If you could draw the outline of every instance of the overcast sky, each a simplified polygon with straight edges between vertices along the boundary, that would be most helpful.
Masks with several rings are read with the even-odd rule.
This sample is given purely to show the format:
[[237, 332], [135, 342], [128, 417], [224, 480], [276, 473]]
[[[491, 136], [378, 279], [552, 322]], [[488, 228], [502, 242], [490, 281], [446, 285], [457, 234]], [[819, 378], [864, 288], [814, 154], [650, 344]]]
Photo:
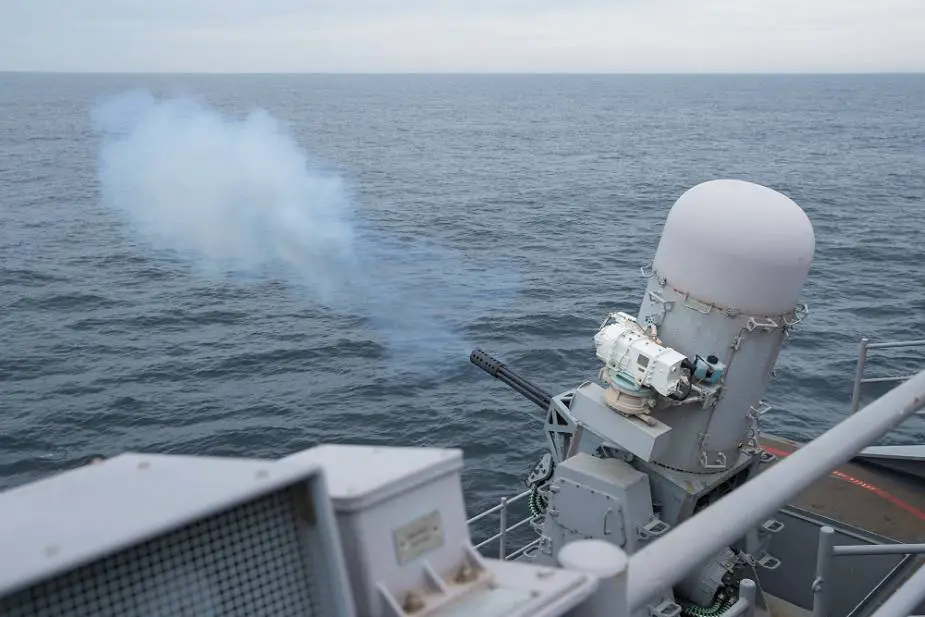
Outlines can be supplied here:
[[260, 0], [0, 0], [0, 70], [208, 72], [844, 72], [925, 71], [925, 0]]

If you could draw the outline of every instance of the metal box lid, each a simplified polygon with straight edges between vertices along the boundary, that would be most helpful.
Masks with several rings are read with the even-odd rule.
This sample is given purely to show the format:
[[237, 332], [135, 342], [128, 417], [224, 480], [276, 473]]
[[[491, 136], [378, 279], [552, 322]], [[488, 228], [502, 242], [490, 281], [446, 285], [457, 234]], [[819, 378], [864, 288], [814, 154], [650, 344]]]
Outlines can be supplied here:
[[462, 450], [456, 449], [364, 446], [359, 445], [326, 444], [280, 459], [279, 464], [285, 465], [297, 462], [301, 465], [315, 463], [323, 468], [329, 493], [336, 511], [345, 512], [365, 509], [379, 502], [408, 492], [416, 487], [461, 470], [463, 465]]

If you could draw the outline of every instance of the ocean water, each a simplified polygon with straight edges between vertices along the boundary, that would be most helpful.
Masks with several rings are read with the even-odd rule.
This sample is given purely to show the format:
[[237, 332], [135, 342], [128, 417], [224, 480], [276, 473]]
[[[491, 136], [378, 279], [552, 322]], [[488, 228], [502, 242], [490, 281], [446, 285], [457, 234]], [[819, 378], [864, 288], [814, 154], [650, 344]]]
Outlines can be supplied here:
[[[803, 296], [812, 311], [783, 352], [767, 399], [775, 408], [763, 418], [763, 429], [797, 440], [810, 439], [847, 415], [859, 339], [925, 338], [925, 76], [123, 76], [0, 74], [0, 487], [5, 488], [80, 464], [93, 454], [113, 455], [125, 450], [276, 458], [323, 441], [461, 447], [467, 460], [463, 483], [472, 513], [520, 487], [520, 480], [545, 446], [539, 418], [533, 406], [468, 363], [466, 348], [480, 346], [554, 393], [575, 385], [597, 370], [590, 339], [607, 311], [637, 309], [645, 285], [638, 268], [651, 259], [671, 203], [687, 188], [712, 178], [741, 178], [776, 188], [800, 203], [814, 223], [818, 250]], [[435, 356], [410, 345], [395, 353], [369, 316], [329, 308], [286, 279], [206, 276], [182, 257], [148, 247], [121, 217], [101, 203], [98, 170], [100, 142], [91, 125], [90, 112], [104, 97], [138, 88], [162, 95], [193, 95], [233, 116], [261, 107], [285, 123], [305, 151], [342, 175], [358, 216], [397, 243], [425, 242], [447, 256], [436, 275], [466, 300], [442, 308], [464, 348]], [[434, 310], [442, 310], [430, 284], [436, 270], [411, 254], [389, 282], [399, 293], [427, 298]], [[925, 352], [898, 350], [873, 357], [871, 374], [900, 374], [925, 365]], [[887, 443], [922, 442], [925, 419], [919, 416], [886, 438]]]

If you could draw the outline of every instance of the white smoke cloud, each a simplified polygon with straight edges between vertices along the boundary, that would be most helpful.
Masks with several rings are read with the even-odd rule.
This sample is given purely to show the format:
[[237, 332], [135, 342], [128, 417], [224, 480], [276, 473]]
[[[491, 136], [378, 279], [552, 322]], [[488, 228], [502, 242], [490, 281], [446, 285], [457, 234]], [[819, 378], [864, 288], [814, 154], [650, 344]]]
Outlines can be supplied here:
[[362, 315], [374, 326], [390, 352], [402, 354], [402, 366], [427, 367], [454, 357], [464, 362], [469, 347], [460, 333], [459, 313], [478, 303], [487, 310], [512, 296], [515, 289], [510, 271], [487, 273], [483, 266], [466, 262], [462, 255], [422, 239], [398, 239], [358, 220], [339, 176], [319, 168], [274, 118], [260, 110], [240, 119], [226, 118], [213, 109], [192, 99], [157, 100], [145, 91], [112, 98], [94, 111], [94, 121], [103, 138], [100, 173], [103, 201], [125, 217], [132, 229], [154, 247], [177, 253], [211, 275], [235, 273], [258, 277], [268, 275], [285, 280], [309, 300], [335, 309]]
[[112, 99], [93, 114], [104, 136], [100, 174], [104, 201], [126, 215], [131, 225], [156, 246], [172, 249], [193, 258], [201, 266], [253, 272], [288, 271], [323, 301], [330, 301], [337, 290], [349, 281], [354, 255], [354, 233], [342, 181], [337, 176], [309, 168], [307, 156], [271, 116], [259, 110], [238, 121], [224, 118], [213, 110], [191, 99], [157, 101], [149, 93], [133, 93]]

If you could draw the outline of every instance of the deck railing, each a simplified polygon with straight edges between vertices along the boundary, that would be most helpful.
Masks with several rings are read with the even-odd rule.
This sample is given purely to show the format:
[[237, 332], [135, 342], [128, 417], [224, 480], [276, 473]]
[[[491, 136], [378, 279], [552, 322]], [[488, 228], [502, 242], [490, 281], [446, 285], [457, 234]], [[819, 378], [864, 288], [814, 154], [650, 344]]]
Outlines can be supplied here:
[[913, 375], [895, 376], [884, 376], [868, 378], [863, 377], [868, 357], [868, 352], [872, 350], [902, 348], [912, 348], [925, 347], [925, 339], [883, 342], [872, 342], [867, 338], [862, 338], [861, 342], [854, 380], [851, 403], [851, 414], [857, 413], [860, 405], [861, 390], [862, 384], [879, 383], [900, 383], [909, 380]]
[[735, 541], [817, 480], [830, 473], [925, 405], [925, 371], [922, 371], [773, 466], [746, 483], [637, 553], [629, 559], [628, 605], [631, 610], [639, 609], [662, 589], [673, 586], [702, 561], [704, 555], [710, 555]]
[[[503, 559], [515, 559], [535, 546], [540, 540], [535, 540], [511, 553], [506, 553], [508, 533], [528, 524], [532, 517], [527, 517], [508, 527], [508, 507], [528, 496], [529, 490], [509, 498], [502, 498], [499, 504], [467, 520], [470, 526], [479, 521], [495, 513], [500, 513], [499, 532], [474, 546], [480, 550], [494, 542], [498, 543], [498, 558]], [[901, 383], [910, 380], [913, 375], [893, 376], [886, 376], [863, 378], [870, 350], [925, 347], [925, 339], [882, 342], [872, 342], [867, 338], [862, 338], [854, 380], [851, 404], [851, 413], [855, 414], [859, 409], [862, 385], [873, 383]]]
[[531, 491], [527, 490], [511, 498], [503, 497], [499, 504], [471, 518], [467, 522], [470, 527], [475, 523], [495, 513], [499, 513], [499, 532], [474, 546], [479, 551], [493, 542], [498, 541], [498, 558], [502, 560], [511, 560], [518, 557], [538, 543], [539, 539], [520, 547], [510, 554], [506, 553], [506, 540], [509, 533], [526, 525], [531, 521], [532, 517], [529, 516], [511, 525], [508, 525], [508, 507], [530, 495]]
[[[828, 617], [829, 609], [829, 593], [832, 586], [832, 577], [831, 566], [833, 557], [859, 555], [908, 555], [925, 554], [925, 544], [882, 544], [833, 546], [835, 531], [831, 526], [822, 526], [819, 533], [815, 579], [812, 583], [813, 599], [813, 617]], [[921, 567], [903, 586], [896, 590], [888, 600], [871, 617], [908, 617], [911, 612], [925, 597], [925, 567]]]
[[[925, 406], [925, 371], [922, 371], [790, 455], [633, 555], [627, 556], [618, 548], [623, 557], [615, 562], [621, 564], [619, 569], [601, 580], [596, 593], [607, 597], [608, 614], [622, 617], [646, 606], [664, 590], [672, 587], [702, 563], [703, 555], [711, 555], [732, 544], [817, 480], [827, 475], [910, 416]], [[921, 569], [881, 607], [874, 617], [905, 617], [925, 593], [925, 567]], [[515, 500], [524, 498], [530, 492], [525, 492], [473, 518], [469, 522], [475, 522], [494, 512], [504, 512], [500, 532], [478, 546], [498, 539], [502, 544], [498, 553], [505, 557], [504, 537], [517, 526], [506, 526], [507, 506]]]

